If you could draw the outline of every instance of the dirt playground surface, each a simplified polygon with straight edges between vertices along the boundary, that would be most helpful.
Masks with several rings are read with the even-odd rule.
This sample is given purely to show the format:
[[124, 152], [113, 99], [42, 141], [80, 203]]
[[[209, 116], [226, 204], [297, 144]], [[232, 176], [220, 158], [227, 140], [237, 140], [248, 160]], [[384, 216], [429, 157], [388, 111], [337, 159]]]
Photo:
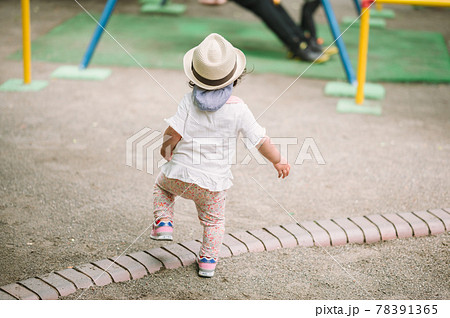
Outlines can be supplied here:
[[[0, 286], [53, 271], [121, 254], [138, 237], [127, 253], [144, 250], [163, 245], [150, 239], [147, 228], [151, 222], [152, 188], [156, 176], [125, 165], [125, 141], [144, 126], [160, 131], [166, 128], [163, 120], [176, 112], [177, 104], [140, 68], [111, 67], [112, 75], [104, 81], [81, 81], [50, 79], [50, 75], [60, 64], [33, 61], [33, 79], [50, 81], [43, 91], [28, 93], [0, 92]], [[294, 223], [284, 208], [300, 221], [450, 207], [450, 114], [448, 85], [400, 84], [383, 83], [387, 97], [382, 101], [383, 115], [379, 117], [335, 113], [337, 98], [325, 97], [323, 91], [326, 81], [299, 78], [266, 112], [267, 107], [296, 79], [286, 76], [249, 74], [235, 91], [250, 107], [260, 123], [272, 137], [298, 137], [299, 145], [290, 147], [289, 160], [294, 162], [304, 138], [313, 137], [326, 163], [322, 166], [311, 160], [293, 166], [289, 178], [279, 181], [272, 166], [251, 163], [232, 167], [234, 187], [228, 192], [226, 232], [256, 229], [272, 225]], [[66, 297], [88, 299], [450, 299], [449, 234], [438, 236], [391, 241], [368, 245], [351, 245], [327, 248], [295, 248], [240, 256], [221, 260], [214, 278], [209, 280], [197, 278], [195, 266], [158, 272], [139, 280], [93, 288]], [[19, 2], [1, 1], [0, 6], [0, 82], [22, 77], [22, 64], [6, 58], [21, 48], [21, 26]], [[395, 10], [397, 18], [388, 21], [388, 28], [403, 28], [441, 32], [449, 44], [448, 11], [439, 9], [415, 10], [408, 6], [384, 6]], [[32, 40], [82, 11], [73, 0], [36, 1], [31, 2]], [[174, 242], [182, 242], [201, 238], [201, 230], [193, 203], [180, 199], [176, 204]], [[196, 16], [209, 15], [257, 21], [254, 17], [232, 3], [216, 8], [201, 6], [189, 0], [187, 15]], [[188, 90], [187, 81], [182, 71], [147, 69], [178, 101]], [[355, 12], [350, 1], [332, 1], [338, 19]], [[119, 1], [115, 12], [139, 14], [138, 1]], [[89, 11], [101, 12], [105, 1], [81, 1]], [[245, 156], [244, 148], [239, 144], [238, 161]], [[324, 13], [319, 9], [318, 22], [325, 22]], [[299, 15], [288, 3], [294, 17]], [[353, 282], [343, 268], [358, 281]]]

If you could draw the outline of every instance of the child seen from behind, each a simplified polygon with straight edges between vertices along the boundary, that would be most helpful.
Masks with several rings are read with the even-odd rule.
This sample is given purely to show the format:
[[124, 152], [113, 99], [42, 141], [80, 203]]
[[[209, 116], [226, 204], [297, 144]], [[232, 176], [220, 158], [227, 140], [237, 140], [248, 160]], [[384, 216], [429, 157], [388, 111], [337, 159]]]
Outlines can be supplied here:
[[152, 227], [151, 238], [157, 240], [172, 240], [174, 213], [173, 204], [177, 196], [194, 201], [197, 209], [200, 222], [203, 227], [203, 241], [197, 260], [199, 270], [198, 274], [203, 277], [213, 277], [216, 266], [225, 230], [225, 203], [228, 189], [232, 186], [232, 177], [230, 159], [235, 155], [235, 148], [229, 140], [237, 140], [240, 133], [244, 138], [247, 148], [256, 147], [261, 154], [271, 162], [278, 173], [278, 177], [286, 178], [289, 174], [290, 166], [271, 142], [264, 129], [256, 121], [248, 106], [239, 98], [231, 95], [233, 88], [245, 71], [246, 58], [243, 53], [218, 34], [209, 34], [198, 46], [186, 52], [183, 60], [185, 72], [193, 89], [183, 97], [174, 116], [165, 120], [169, 126], [165, 131], [161, 154], [168, 162], [163, 165], [155, 183], [153, 195], [155, 220]]

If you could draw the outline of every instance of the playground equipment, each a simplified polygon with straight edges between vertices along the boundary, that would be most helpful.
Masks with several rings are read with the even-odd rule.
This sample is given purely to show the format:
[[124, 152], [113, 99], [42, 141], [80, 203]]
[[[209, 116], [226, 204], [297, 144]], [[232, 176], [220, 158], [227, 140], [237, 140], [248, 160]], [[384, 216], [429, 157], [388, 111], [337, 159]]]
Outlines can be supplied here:
[[106, 4], [102, 14], [100, 18], [99, 23], [96, 28], [93, 35], [89, 45], [82, 60], [80, 64], [80, 69], [86, 69], [91, 59], [97, 45], [103, 33], [103, 31], [107, 24], [116, 4], [117, 0], [108, 0]]
[[[111, 73], [111, 69], [99, 68], [92, 68], [88, 69], [89, 64], [109, 20], [114, 10], [117, 0], [108, 0], [104, 8], [93, 34], [90, 42], [87, 48], [80, 64], [78, 67], [69, 65], [59, 67], [59, 68], [52, 73], [52, 77], [57, 78], [95, 80], [102, 80], [108, 77]], [[180, 4], [171, 4], [169, 0], [140, 0], [143, 5], [140, 11], [147, 13], [182, 14], [185, 10], [187, 6]]]
[[446, 7], [450, 7], [450, 0], [363, 0], [362, 5], [362, 12], [360, 26], [358, 61], [357, 78], [357, 87], [355, 101], [351, 101], [343, 100], [338, 102], [337, 110], [341, 112], [348, 112], [365, 113], [379, 115], [381, 114], [381, 106], [372, 104], [364, 104], [364, 89], [366, 77], [367, 58], [369, 39], [369, 30], [370, 8], [375, 1], [381, 4], [415, 5]]
[[[108, 0], [102, 13], [101, 17], [92, 37], [91, 41], [88, 47], [80, 65], [80, 69], [86, 69], [91, 59], [96, 47], [111, 16], [116, 4], [117, 0]], [[185, 5], [180, 5], [170, 4], [169, 0], [141, 0], [144, 4], [141, 11], [145, 12], [178, 14], [183, 13], [185, 9]]]
[[335, 42], [339, 50], [339, 54], [347, 77], [348, 82], [353, 85], [356, 81], [355, 74], [350, 61], [345, 45], [342, 39], [340, 30], [337, 22], [331, 5], [329, 0], [321, 0], [324, 9], [328, 20], [331, 31], [335, 40]]
[[95, 50], [112, 13], [115, 7], [117, 0], [108, 0], [96, 27], [90, 42], [79, 66], [80, 67], [72, 66], [64, 66], [60, 67], [52, 73], [52, 77], [57, 78], [74, 79], [78, 79], [101, 80], [107, 78], [111, 74], [111, 70], [98, 68], [92, 69], [87, 69]]
[[22, 12], [22, 22], [23, 44], [23, 57], [24, 79], [24, 83], [28, 85], [31, 81], [31, 60], [30, 25], [30, 7], [29, 0], [21, 0]]
[[[346, 73], [348, 83], [336, 82], [331, 82], [326, 85], [325, 90], [325, 94], [331, 96], [342, 96], [351, 97], [355, 96], [357, 80], [344, 43], [342, 39], [340, 30], [331, 5], [329, 0], [321, 0], [334, 38], [339, 51], [340, 57]], [[385, 92], [383, 87], [379, 85], [369, 83], [366, 88], [367, 97], [373, 99], [380, 99], [384, 97]], [[354, 3], [357, 10], [361, 10], [359, 0], [354, 0]]]
[[11, 79], [7, 81], [0, 86], [0, 90], [7, 91], [37, 91], [47, 86], [48, 83], [45, 81], [36, 81], [32, 82], [31, 69], [31, 52], [30, 29], [30, 4], [29, 0], [21, 0], [22, 29], [23, 63], [23, 79]]
[[[376, 9], [377, 10], [372, 10], [370, 13], [371, 17], [382, 18], [393, 18], [396, 16], [395, 15], [394, 11], [390, 10], [383, 9], [383, 5], [381, 3], [377, 2], [375, 3]], [[359, 16], [361, 13], [361, 7], [360, 0], [353, 0], [356, 10], [356, 11]]]

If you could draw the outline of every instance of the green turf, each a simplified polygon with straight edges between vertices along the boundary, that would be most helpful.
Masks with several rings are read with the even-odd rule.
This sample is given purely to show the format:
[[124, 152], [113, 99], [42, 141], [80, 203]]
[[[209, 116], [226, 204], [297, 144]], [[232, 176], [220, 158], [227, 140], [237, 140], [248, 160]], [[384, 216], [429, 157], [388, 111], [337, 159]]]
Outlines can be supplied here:
[[[259, 22], [245, 22], [214, 18], [196, 18], [179, 16], [113, 14], [107, 29], [144, 67], [182, 69], [182, 57], [187, 50], [201, 42], [206, 35], [212, 32], [222, 34], [247, 55], [248, 67], [258, 73], [268, 72], [294, 76], [298, 76], [309, 67], [310, 63], [286, 59], [285, 49], [272, 32]], [[370, 40], [367, 75], [368, 81], [413, 82], [417, 81], [432, 82], [450, 82], [449, 59], [445, 42], [441, 34], [432, 32], [378, 29], [373, 28], [370, 32]], [[32, 42], [32, 56], [34, 60], [46, 61], [79, 65], [96, 25], [86, 14], [79, 14]], [[94, 55], [91, 65], [138, 66], [108, 35], [104, 34]], [[307, 77], [334, 80], [347, 80], [338, 55], [334, 55], [328, 62], [310, 67], [302, 76]], [[343, 36], [352, 63], [356, 72], [359, 28], [351, 27]], [[331, 34], [327, 25], [318, 25], [318, 32], [327, 44], [331, 42]], [[21, 60], [21, 52], [17, 52], [11, 56], [17, 60]]]
[[48, 81], [38, 80], [33, 80], [28, 84], [24, 84], [23, 79], [10, 79], [0, 85], [0, 91], [8, 91], [23, 92], [38, 91], [44, 88], [48, 85]]
[[[325, 95], [329, 96], [344, 97], [352, 97], [356, 96], [357, 87], [347, 82], [328, 82], [325, 88]], [[385, 94], [385, 90], [383, 86], [379, 84], [371, 83], [365, 83], [364, 88], [364, 97], [368, 99], [380, 100], [384, 98]]]
[[373, 115], [380, 116], [382, 113], [382, 107], [377, 103], [369, 102], [365, 101], [362, 105], [358, 105], [356, 104], [354, 99], [343, 99], [339, 100], [336, 108], [337, 112], [342, 113], [349, 113], [369, 115]]
[[57, 69], [50, 75], [54, 78], [72, 79], [89, 80], [102, 80], [107, 78], [111, 74], [111, 70], [107, 69], [93, 68], [89, 67], [86, 69], [81, 69], [77, 66], [73, 66], [67, 65], [69, 66], [62, 66]]

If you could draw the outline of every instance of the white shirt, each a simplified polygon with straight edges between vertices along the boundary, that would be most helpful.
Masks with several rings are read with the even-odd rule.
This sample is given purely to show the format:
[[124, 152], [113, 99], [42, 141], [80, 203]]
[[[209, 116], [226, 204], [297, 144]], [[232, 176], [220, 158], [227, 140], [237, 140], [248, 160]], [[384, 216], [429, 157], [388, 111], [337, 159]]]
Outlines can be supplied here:
[[228, 189], [233, 185], [232, 181], [231, 164], [235, 155], [239, 132], [243, 135], [246, 147], [250, 149], [256, 146], [266, 134], [266, 130], [259, 125], [247, 105], [239, 98], [232, 95], [225, 105], [215, 112], [201, 111], [194, 103], [192, 93], [187, 93], [180, 102], [176, 114], [170, 118], [164, 120], [183, 137], [174, 149], [172, 159], [160, 168], [166, 177], [180, 180], [189, 183], [194, 183], [203, 188], [213, 191], [220, 191]]

